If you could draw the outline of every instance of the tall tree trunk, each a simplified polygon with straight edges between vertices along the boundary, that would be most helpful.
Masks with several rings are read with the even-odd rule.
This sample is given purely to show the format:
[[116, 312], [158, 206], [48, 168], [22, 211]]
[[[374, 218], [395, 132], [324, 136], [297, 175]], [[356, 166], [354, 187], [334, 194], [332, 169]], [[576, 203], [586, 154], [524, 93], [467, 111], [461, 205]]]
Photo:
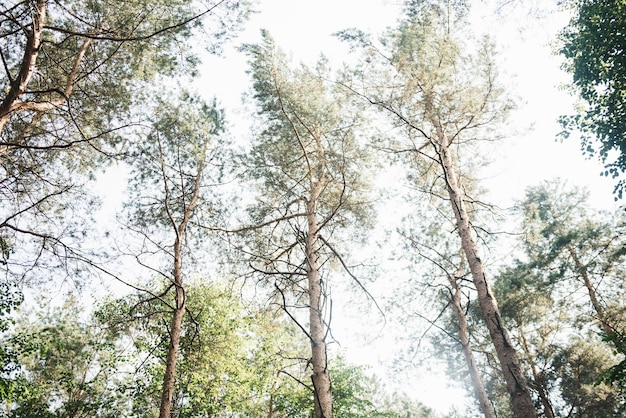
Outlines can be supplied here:
[[597, 298], [596, 292], [589, 276], [589, 273], [586, 266], [582, 264], [574, 248], [571, 244], [567, 245], [567, 249], [574, 262], [575, 267], [577, 272], [581, 277], [587, 290], [593, 307], [599, 319], [602, 330], [608, 335], [616, 331], [613, 328], [608, 322], [602, 306]]
[[[306, 252], [309, 305], [309, 319], [311, 354], [311, 362], [313, 371], [312, 380], [314, 391], [314, 406], [316, 418], [332, 418], [332, 398], [330, 377], [327, 365], [327, 357], [325, 337], [326, 331], [322, 313], [323, 305], [322, 300], [323, 296], [321, 279], [320, 275], [317, 250], [318, 244], [318, 225], [316, 216], [316, 203], [318, 191], [314, 190], [310, 201], [307, 202], [307, 211], [308, 233], [306, 239]], [[315, 189], [320, 188], [318, 183]]]
[[[170, 418], [175, 385], [176, 369], [184, 315], [186, 310], [186, 296], [183, 281], [183, 245], [188, 224], [197, 204], [200, 192], [201, 180], [203, 171], [206, 147], [200, 151], [199, 163], [195, 179], [193, 191], [185, 208], [182, 219], [177, 225], [169, 205], [170, 191], [165, 180], [164, 185], [166, 194], [164, 202], [166, 211], [176, 235], [173, 251], [174, 258], [173, 275], [173, 284], [175, 288], [175, 304], [170, 327], [170, 339], [163, 382], [159, 418]], [[166, 178], [165, 158], [161, 158], [161, 168], [164, 179]], [[163, 146], [159, 143], [159, 147]]]
[[182, 241], [177, 237], [174, 249], [175, 258], [174, 265], [175, 306], [170, 325], [170, 338], [166, 362], [166, 367], [163, 380], [159, 418], [170, 418], [176, 377], [176, 368], [182, 329], [182, 324], [185, 312], [186, 301], [182, 278]]
[[551, 403], [545, 383], [545, 380], [542, 373], [538, 371], [535, 361], [533, 359], [534, 357], [531, 353], [522, 327], [518, 323], [518, 327], [523, 349], [530, 364], [535, 387], [541, 401], [543, 408], [543, 412], [546, 418], [555, 418], [554, 410]]
[[467, 319], [461, 303], [461, 297], [462, 293], [456, 277], [449, 276], [448, 277], [450, 285], [455, 289], [451, 300], [454, 312], [458, 322], [458, 333], [459, 337], [470, 375], [476, 398], [482, 412], [486, 418], [495, 418], [496, 414], [492, 406], [482, 380], [476, 364], [469, 336]]
[[28, 30], [26, 43], [24, 47], [24, 52], [19, 72], [16, 78], [12, 81], [8, 92], [4, 99], [0, 104], [0, 133], [1, 133], [12, 114], [17, 103], [26, 90], [31, 78], [35, 71], [35, 66], [41, 42], [41, 36], [44, 28], [46, 17], [46, 0], [37, 0], [34, 4], [32, 27]]
[[536, 418], [536, 414], [527, 383], [521, 369], [516, 351], [511, 342], [506, 328], [499, 311], [495, 297], [491, 291], [486, 277], [483, 264], [473, 237], [469, 221], [469, 217], [464, 204], [464, 195], [458, 182], [458, 178], [450, 152], [450, 143], [440, 124], [434, 124], [437, 128], [437, 150], [446, 183], [451, 206], [455, 216], [457, 230], [466, 259], [469, 265], [473, 281], [477, 291], [479, 305], [499, 360], [510, 397], [514, 414], [518, 418]]

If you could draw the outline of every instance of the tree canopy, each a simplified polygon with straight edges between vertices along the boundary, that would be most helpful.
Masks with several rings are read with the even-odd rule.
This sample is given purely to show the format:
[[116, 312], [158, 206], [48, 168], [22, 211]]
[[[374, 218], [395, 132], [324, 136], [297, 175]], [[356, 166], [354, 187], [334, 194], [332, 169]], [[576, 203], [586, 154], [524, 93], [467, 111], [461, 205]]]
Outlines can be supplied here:
[[626, 108], [625, 104], [626, 90], [626, 4], [621, 0], [577, 0], [570, 3], [575, 15], [561, 34], [562, 45], [559, 51], [566, 59], [564, 67], [572, 76], [572, 91], [582, 99], [582, 104], [578, 113], [561, 117], [565, 137], [576, 130], [581, 134], [581, 148], [584, 154], [598, 158], [605, 163], [606, 170], [603, 175], [619, 179], [614, 191], [617, 197], [621, 198], [626, 187], [626, 181], [621, 178], [626, 169]]
[[[515, 194], [515, 181], [506, 177], [504, 185], [486, 181], [484, 167], [510, 149], [501, 143], [518, 116], [499, 48], [509, 40], [483, 33], [484, 18], [498, 26], [507, 18], [502, 10], [529, 5], [520, 1], [409, 0], [393, 7], [399, 18], [379, 33], [367, 33], [366, 23], [334, 34], [345, 63], [322, 54], [300, 63], [271, 34], [276, 24], [304, 25], [307, 15], [265, 21], [269, 29], [246, 30], [243, 45], [225, 45], [246, 27], [253, 5], [245, 0], [89, 0], [9, 0], [0, 5], [0, 246], [0, 415], [10, 417], [246, 417], [293, 418], [614, 417], [626, 412], [625, 211], [594, 208], [585, 190], [554, 179], [529, 186], [507, 210], [489, 202], [495, 193]], [[572, 0], [566, 3], [572, 21], [556, 38], [582, 105], [560, 120], [566, 136], [580, 130], [585, 156], [598, 156], [606, 166], [604, 174], [619, 180], [614, 194], [620, 198], [624, 186], [623, 71], [624, 1]], [[242, 76], [242, 106], [225, 106], [237, 90], [230, 77]], [[443, 380], [456, 390], [437, 403], [431, 393]], [[224, 48], [230, 54], [225, 61], [212, 61]], [[226, 91], [226, 97], [214, 97], [212, 89]], [[531, 157], [526, 170], [539, 170]]]

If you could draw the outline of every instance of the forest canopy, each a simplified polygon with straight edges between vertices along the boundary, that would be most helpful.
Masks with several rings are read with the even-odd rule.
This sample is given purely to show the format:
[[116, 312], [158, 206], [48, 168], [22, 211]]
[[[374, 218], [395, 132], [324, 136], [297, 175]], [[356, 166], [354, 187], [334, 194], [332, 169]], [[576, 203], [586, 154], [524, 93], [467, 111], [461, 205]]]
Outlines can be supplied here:
[[[620, 199], [624, 188], [623, 110], [625, 5], [622, 1], [576, 0], [538, 12], [534, 1], [411, 0], [398, 5], [315, 6], [329, 22], [283, 4], [279, 12], [303, 15], [268, 20], [277, 6], [265, 1], [206, 0], [106, 1], [11, 0], [0, 5], [0, 270], [0, 415], [10, 417], [387, 417], [614, 417], [626, 414], [626, 253], [624, 208], [593, 201], [598, 192], [577, 184], [568, 173], [583, 170], [586, 156], [600, 157], [596, 172], [617, 181], [613, 194]], [[511, 72], [520, 80], [532, 77], [526, 68], [507, 66], [512, 29], [519, 34], [548, 24], [552, 12], [570, 22], [548, 34], [571, 79], [567, 87], [580, 104], [546, 111], [554, 132], [525, 132], [521, 139], [533, 145], [531, 161], [510, 143], [523, 119], [524, 95], [514, 89]], [[553, 160], [563, 174], [520, 187], [506, 169], [492, 182], [490, 167], [526, 160], [522, 176], [534, 179], [548, 168], [534, 164], [540, 154], [549, 154], [560, 137]], [[564, 151], [578, 135], [583, 142], [577, 160]], [[558, 71], [558, 63], [546, 59], [536, 65]], [[323, 54], [311, 56], [310, 39], [315, 40]]]

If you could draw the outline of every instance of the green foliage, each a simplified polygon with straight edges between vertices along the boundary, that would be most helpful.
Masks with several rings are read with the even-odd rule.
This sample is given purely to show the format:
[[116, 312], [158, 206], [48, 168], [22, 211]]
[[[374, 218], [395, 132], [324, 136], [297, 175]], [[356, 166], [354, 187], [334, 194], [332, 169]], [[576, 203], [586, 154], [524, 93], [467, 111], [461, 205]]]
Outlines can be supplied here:
[[419, 19], [421, 18], [427, 20], [436, 17], [446, 21], [452, 19], [457, 23], [465, 17], [469, 10], [469, 2], [466, 0], [449, 0], [445, 2], [438, 0], [406, 0], [403, 4], [405, 15], [412, 19]]
[[127, 413], [122, 382], [126, 374], [124, 367], [124, 358], [116, 344], [117, 335], [97, 321], [84, 323], [79, 320], [83, 313], [77, 299], [70, 297], [63, 305], [48, 312], [38, 314], [36, 323], [20, 322], [14, 333], [6, 340], [7, 346], [15, 352], [19, 366], [8, 374], [12, 384], [9, 391], [2, 395], [2, 406], [6, 415], [12, 417], [73, 417], [82, 416], [113, 417]]
[[575, 338], [570, 345], [566, 345], [554, 360], [553, 365], [559, 384], [560, 393], [565, 403], [561, 412], [563, 416], [608, 418], [617, 416], [626, 412], [626, 398], [618, 392], [603, 383], [598, 384], [598, 380], [607, 364], [613, 360], [611, 353], [607, 346]]
[[616, 357], [611, 354], [611, 346], [594, 337], [600, 329], [624, 330], [625, 319], [623, 305], [625, 260], [623, 256], [623, 212], [612, 214], [591, 210], [587, 205], [588, 192], [572, 187], [557, 179], [528, 189], [524, 200], [520, 202], [519, 213], [522, 218], [522, 240], [523, 255], [500, 272], [494, 286], [503, 317], [511, 327], [512, 337], [518, 346], [528, 379], [534, 389], [537, 402], [545, 408], [548, 403], [558, 416], [617, 416], [625, 406], [623, 395], [606, 384], [596, 385], [601, 378], [604, 382], [615, 368]]
[[12, 245], [4, 238], [0, 236], [0, 253], [1, 257], [0, 261], [0, 265], [7, 265], [8, 260], [10, 256], [13, 251]]
[[10, 284], [4, 281], [0, 282], [0, 406], [11, 399], [13, 391], [20, 386], [20, 382], [14, 376], [20, 367], [18, 357], [19, 349], [12, 347], [8, 344], [8, 332], [15, 321], [16, 310], [21, 304], [23, 300], [23, 294]]
[[438, 128], [450, 141], [450, 152], [460, 173], [462, 186], [473, 190], [472, 177], [474, 166], [488, 162], [485, 154], [474, 142], [497, 138], [502, 135], [502, 124], [514, 106], [497, 79], [494, 44], [488, 37], [478, 38], [467, 30], [466, 9], [462, 1], [441, 2], [421, 1], [407, 2], [408, 12], [396, 27], [389, 29], [377, 43], [371, 37], [356, 29], [341, 32], [337, 35], [362, 55], [350, 86], [371, 104], [386, 115], [391, 126], [402, 127], [401, 134], [381, 139], [382, 145], [395, 159], [405, 163], [411, 185], [433, 197], [447, 193], [444, 178], [438, 171], [436, 151]]
[[[281, 325], [272, 319], [269, 311], [248, 309], [242, 305], [241, 301], [220, 285], [192, 285], [187, 288], [188, 313], [183, 324], [173, 409], [175, 417], [194, 417], [217, 416], [228, 414], [242, 414], [246, 416], [263, 416], [269, 408], [269, 398], [274, 391], [290, 393], [292, 387], [288, 385], [282, 390], [284, 381], [291, 379], [280, 372], [289, 370], [291, 375], [298, 375], [297, 371], [288, 368], [289, 360], [299, 356]], [[164, 362], [168, 346], [169, 301], [156, 299], [146, 301], [137, 296], [109, 302], [98, 312], [110, 324], [123, 330], [134, 345], [137, 373], [134, 381], [127, 383], [132, 399], [133, 416], [149, 416], [158, 409]]]
[[[597, 156], [606, 165], [604, 175], [619, 178], [626, 170], [626, 126], [623, 122], [626, 118], [626, 108], [624, 104], [626, 93], [626, 3], [622, 0], [575, 0], [571, 2], [575, 15], [561, 34], [562, 45], [559, 52], [566, 58], [564, 68], [573, 75], [573, 91], [583, 100], [584, 105], [577, 114], [561, 117], [560, 121], [564, 128], [563, 136], [567, 137], [574, 130], [580, 131], [582, 136], [581, 148], [583, 153], [591, 157]], [[626, 182], [620, 178], [614, 190], [617, 198], [621, 198], [626, 187]]]
[[626, 334], [622, 333], [614, 332], [613, 333], [607, 334], [603, 336], [603, 341], [604, 341], [610, 344], [614, 347], [614, 354], [621, 356], [622, 358], [620, 362], [612, 366], [601, 374], [599, 381], [610, 385], [614, 385], [619, 389], [622, 394], [626, 391]]
[[283, 206], [289, 206], [288, 213], [303, 212], [305, 201], [311, 200], [315, 181], [324, 186], [317, 200], [317, 212], [322, 224], [330, 223], [326, 230], [357, 223], [367, 229], [370, 219], [367, 193], [370, 188], [366, 174], [368, 158], [363, 129], [365, 122], [347, 90], [332, 81], [333, 73], [326, 59], [322, 57], [313, 69], [303, 66], [294, 68], [267, 32], [263, 32], [263, 44], [245, 46], [244, 50], [250, 58], [250, 72], [253, 78], [254, 95], [263, 126], [245, 164], [250, 167], [250, 177], [259, 181], [258, 187], [262, 190], [263, 198], [259, 199], [256, 211], [269, 216], [273, 208], [277, 208], [279, 213], [283, 211]]
[[[129, 193], [131, 197], [126, 204], [133, 227], [155, 239], [166, 231], [170, 231], [173, 222], [177, 224], [181, 222], [187, 209], [195, 194], [195, 189], [198, 184], [202, 192], [197, 197], [197, 202], [193, 214], [196, 222], [201, 224], [204, 215], [218, 212], [219, 203], [208, 184], [218, 184], [221, 176], [225, 143], [224, 138], [224, 111], [217, 106], [216, 101], [209, 103], [183, 90], [179, 99], [172, 99], [173, 92], [161, 92], [160, 96], [153, 97], [154, 105], [150, 118], [151, 126], [145, 137], [130, 146], [128, 162], [131, 167]], [[166, 239], [170, 238], [170, 234], [166, 234]]]
[[[625, 268], [623, 229], [626, 223], [622, 212], [609, 213], [591, 210], [587, 204], [588, 195], [586, 191], [570, 187], [559, 178], [528, 189], [525, 200], [521, 203], [520, 210], [523, 220], [525, 259], [520, 265], [539, 280], [543, 282], [543, 288], [537, 288], [541, 292], [553, 292], [569, 280], [574, 280], [582, 284], [585, 274], [593, 283], [596, 293], [600, 294], [608, 325], [619, 330], [624, 320], [619, 305], [624, 286], [621, 278]], [[518, 276], [521, 281], [524, 276]]]

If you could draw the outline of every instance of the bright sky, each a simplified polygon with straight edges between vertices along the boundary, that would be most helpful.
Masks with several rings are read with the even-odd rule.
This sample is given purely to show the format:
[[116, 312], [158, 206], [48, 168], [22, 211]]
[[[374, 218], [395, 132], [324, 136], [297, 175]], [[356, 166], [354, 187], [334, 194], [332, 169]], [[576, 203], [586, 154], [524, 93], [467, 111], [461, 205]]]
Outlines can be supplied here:
[[[567, 23], [567, 16], [554, 14], [521, 30], [519, 25], [526, 17], [523, 13], [500, 17], [493, 16], [490, 10], [475, 13], [474, 21], [477, 28], [492, 35], [501, 53], [501, 71], [510, 92], [519, 98], [519, 107], [511, 116], [510, 128], [516, 135], [493, 147], [489, 156], [495, 160], [493, 166], [483, 173], [484, 183], [491, 191], [490, 201], [506, 208], [515, 200], [523, 197], [524, 189], [543, 180], [559, 176], [574, 184], [590, 187], [594, 203], [603, 207], [613, 207], [612, 189], [613, 181], [599, 176], [602, 167], [598, 162], [586, 160], [581, 155], [577, 139], [573, 138], [565, 143], [556, 142], [555, 138], [560, 129], [556, 121], [559, 115], [570, 113], [573, 101], [560, 86], [568, 81], [568, 76], [559, 69], [560, 61], [552, 52], [557, 31]], [[295, 61], [314, 62], [321, 52], [332, 59], [341, 60], [346, 49], [331, 36], [338, 30], [355, 27], [375, 34], [394, 23], [400, 9], [401, 0], [319, 0], [314, 2], [303, 0], [261, 0], [258, 7], [261, 13], [255, 14], [235, 44], [259, 42], [259, 28], [268, 29], [280, 47], [293, 55]], [[249, 88], [244, 55], [229, 50], [224, 58], [212, 60], [205, 68], [202, 85], [212, 92], [229, 110], [228, 117], [232, 122], [250, 113], [241, 105], [241, 94]], [[411, 392], [428, 405], [444, 411], [451, 405], [451, 399], [459, 399], [459, 392], [447, 391], [441, 377], [432, 376], [428, 379], [418, 375], [415, 382], [408, 382]], [[368, 346], [342, 341], [343, 347], [364, 361], [385, 361], [385, 339]], [[335, 324], [341, 327], [340, 313], [335, 312]], [[334, 334], [341, 340], [343, 330], [337, 329]]]
[[[496, 163], [488, 175], [491, 179], [486, 183], [494, 194], [494, 198], [505, 206], [522, 195], [525, 188], [547, 178], [561, 176], [576, 184], [589, 186], [598, 205], [605, 206], [612, 204], [612, 181], [598, 176], [602, 166], [595, 161], [585, 160], [580, 153], [578, 140], [574, 138], [565, 143], [554, 142], [560, 128], [556, 121], [559, 115], [569, 113], [573, 100], [561, 86], [568, 81], [568, 75], [560, 71], [560, 59], [552, 53], [556, 32], [568, 22], [565, 14], [553, 14], [534, 24], [522, 29], [519, 24], [527, 17], [522, 11], [502, 17], [495, 17], [490, 8], [475, 13], [475, 24], [479, 30], [490, 34], [496, 40], [502, 62], [501, 71], [510, 81], [507, 86], [510, 92], [519, 98], [519, 109], [511, 116], [511, 126], [519, 133], [504, 141], [492, 153]], [[321, 53], [334, 60], [342, 61], [346, 48], [331, 35], [342, 29], [356, 27], [367, 32], [377, 33], [396, 22], [400, 9], [401, 0], [324, 0], [313, 2], [302, 0], [260, 0], [258, 10], [234, 44], [258, 42], [260, 28], [268, 29], [280, 47], [290, 53], [296, 62], [313, 63]], [[241, 104], [241, 95], [232, 93], [246, 91], [247, 85], [245, 57], [229, 48], [224, 58], [212, 60], [208, 66], [203, 81], [232, 112], [246, 114]]]

